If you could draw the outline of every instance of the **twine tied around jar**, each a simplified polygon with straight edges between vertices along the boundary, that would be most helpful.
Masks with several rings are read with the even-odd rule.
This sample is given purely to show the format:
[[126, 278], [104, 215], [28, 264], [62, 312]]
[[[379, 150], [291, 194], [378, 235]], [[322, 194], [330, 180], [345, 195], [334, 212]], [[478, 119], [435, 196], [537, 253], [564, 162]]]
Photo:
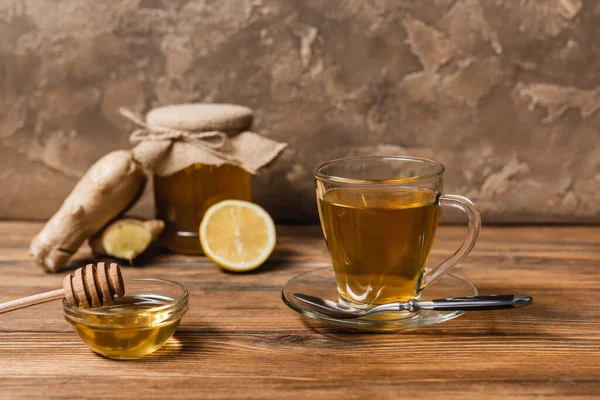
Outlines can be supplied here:
[[137, 144], [143, 141], [150, 140], [175, 140], [180, 141], [193, 142], [198, 146], [203, 147], [207, 150], [220, 149], [226, 144], [228, 138], [226, 133], [218, 131], [198, 132], [183, 130], [179, 130], [155, 126], [150, 126], [132, 112], [125, 108], [119, 108], [120, 114], [132, 122], [136, 124], [139, 128], [133, 131], [130, 137], [131, 144]]

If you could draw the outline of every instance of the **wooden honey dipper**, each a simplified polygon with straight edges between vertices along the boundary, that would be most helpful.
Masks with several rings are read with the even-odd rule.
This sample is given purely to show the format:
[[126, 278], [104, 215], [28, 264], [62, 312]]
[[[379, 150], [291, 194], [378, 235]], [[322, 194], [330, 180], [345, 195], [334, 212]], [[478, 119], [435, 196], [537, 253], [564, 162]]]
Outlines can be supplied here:
[[77, 269], [73, 273], [66, 276], [63, 281], [63, 288], [6, 302], [0, 304], [0, 314], [39, 304], [63, 298], [64, 297], [67, 303], [74, 306], [87, 308], [113, 304], [114, 296], [121, 297], [124, 295], [125, 291], [123, 280], [120, 268], [117, 263], [111, 263], [108, 267], [103, 261], [96, 264], [89, 264], [84, 267]]

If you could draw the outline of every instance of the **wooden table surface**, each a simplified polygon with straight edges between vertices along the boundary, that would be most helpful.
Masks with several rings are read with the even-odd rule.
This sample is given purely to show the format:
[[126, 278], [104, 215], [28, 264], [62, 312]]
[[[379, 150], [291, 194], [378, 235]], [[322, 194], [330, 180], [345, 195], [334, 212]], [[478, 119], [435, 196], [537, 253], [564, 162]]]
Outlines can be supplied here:
[[[138, 361], [113, 361], [94, 354], [84, 345], [64, 319], [59, 302], [0, 315], [0, 398], [178, 398], [338, 398], [479, 398], [486, 399], [592, 397], [600, 395], [600, 227], [484, 227], [475, 251], [455, 271], [475, 284], [482, 294], [517, 293], [533, 295], [535, 304], [523, 309], [471, 313], [437, 326], [393, 334], [357, 334], [305, 320], [282, 303], [279, 294], [286, 281], [303, 272], [330, 264], [318, 227], [278, 226], [278, 246], [270, 261], [254, 274], [224, 274], [204, 258], [159, 254], [144, 266], [124, 268], [125, 278], [154, 277], [175, 280], [187, 286], [190, 292], [190, 308], [174, 338], [156, 353]], [[0, 302], [61, 287], [62, 275], [45, 274], [28, 256], [28, 243], [42, 225], [36, 223], [0, 222]], [[463, 227], [440, 227], [431, 259], [436, 262], [456, 248], [463, 236]], [[82, 263], [91, 256], [86, 247], [76, 257]]]

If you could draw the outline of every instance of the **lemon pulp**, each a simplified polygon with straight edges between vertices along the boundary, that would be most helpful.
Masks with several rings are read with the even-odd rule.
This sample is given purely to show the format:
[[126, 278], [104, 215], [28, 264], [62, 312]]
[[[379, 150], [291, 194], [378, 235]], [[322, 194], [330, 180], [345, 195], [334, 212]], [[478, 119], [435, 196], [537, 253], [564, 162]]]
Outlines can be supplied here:
[[206, 212], [200, 225], [199, 231], [200, 241], [205, 255], [221, 268], [232, 271], [249, 271], [257, 268], [265, 262], [274, 249], [276, 238], [275, 228], [272, 218], [262, 207], [250, 202], [238, 200], [225, 200], [210, 207]]

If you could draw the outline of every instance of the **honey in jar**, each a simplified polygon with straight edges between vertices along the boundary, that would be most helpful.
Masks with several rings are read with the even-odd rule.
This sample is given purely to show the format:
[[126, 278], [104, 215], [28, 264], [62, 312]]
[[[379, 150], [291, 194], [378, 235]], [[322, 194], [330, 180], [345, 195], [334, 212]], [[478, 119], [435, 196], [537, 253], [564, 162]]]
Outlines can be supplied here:
[[174, 252], [188, 254], [202, 254], [198, 230], [205, 211], [214, 204], [223, 200], [233, 199], [250, 201], [252, 195], [251, 176], [278, 156], [287, 145], [264, 137], [249, 130], [253, 119], [253, 112], [249, 108], [227, 104], [184, 104], [155, 108], [148, 113], [145, 122], [135, 118], [128, 117], [142, 128], [132, 132], [131, 141], [138, 144], [133, 150], [134, 157], [154, 174], [154, 193], [157, 217], [165, 222], [165, 229], [160, 240], [164, 247]]
[[166, 227], [161, 237], [161, 242], [163, 246], [173, 252], [189, 254], [202, 254], [199, 238], [199, 226], [204, 214], [209, 207], [223, 200], [232, 199], [251, 201], [251, 174], [239, 167], [228, 164], [217, 166], [196, 163], [168, 176], [154, 175], [154, 192], [158, 219], [165, 221]]

